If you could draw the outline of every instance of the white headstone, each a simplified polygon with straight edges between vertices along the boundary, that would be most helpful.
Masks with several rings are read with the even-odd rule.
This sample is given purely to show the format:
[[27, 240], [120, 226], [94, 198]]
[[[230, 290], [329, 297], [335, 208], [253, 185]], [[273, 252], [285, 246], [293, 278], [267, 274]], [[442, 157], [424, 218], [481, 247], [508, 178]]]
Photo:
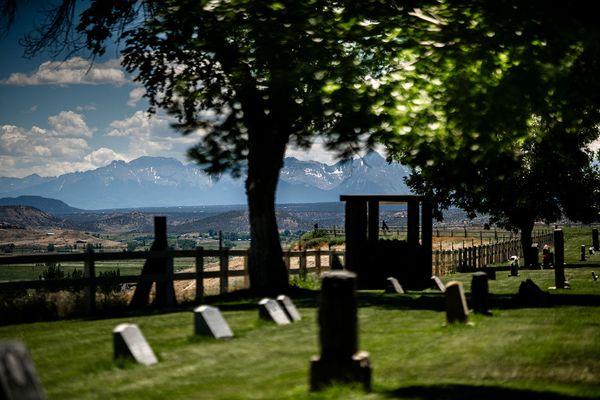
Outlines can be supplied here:
[[290, 324], [291, 322], [284, 311], [281, 307], [277, 301], [269, 298], [263, 298], [259, 303], [259, 316], [263, 319], [275, 322], [276, 324], [281, 325]]
[[402, 287], [396, 278], [392, 277], [388, 277], [386, 281], [387, 281], [387, 283], [385, 291], [387, 293], [392, 293], [403, 294], [405, 293]]
[[144, 337], [138, 326], [134, 324], [124, 323], [117, 326], [113, 331], [114, 358], [130, 358], [143, 365], [149, 366], [157, 363], [158, 361], [152, 349]]
[[432, 276], [431, 278], [434, 288], [442, 292], [445, 292], [446, 288], [444, 284], [439, 277], [435, 276]]
[[289, 320], [293, 322], [299, 321], [301, 320], [301, 316], [298, 311], [293, 302], [288, 296], [284, 295], [280, 295], [277, 297], [277, 301], [286, 314]]
[[0, 342], [0, 399], [8, 399], [41, 400], [45, 399], [46, 397], [33, 363], [24, 344], [20, 342], [11, 342]]
[[225, 339], [232, 338], [234, 335], [218, 308], [206, 305], [202, 305], [194, 309], [194, 326], [196, 335], [210, 335], [217, 339]]

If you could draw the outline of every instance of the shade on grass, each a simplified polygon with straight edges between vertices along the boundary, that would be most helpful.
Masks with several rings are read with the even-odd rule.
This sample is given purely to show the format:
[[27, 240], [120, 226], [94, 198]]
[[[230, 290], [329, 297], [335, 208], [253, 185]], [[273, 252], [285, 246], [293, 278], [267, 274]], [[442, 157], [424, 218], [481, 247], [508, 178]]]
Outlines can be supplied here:
[[[523, 271], [521, 278], [511, 278], [500, 272], [497, 281], [490, 281], [490, 290], [497, 295], [493, 317], [472, 316], [475, 326], [444, 326], [445, 315], [440, 309], [443, 294], [430, 292], [401, 295], [384, 295], [379, 292], [363, 292], [359, 295], [361, 348], [370, 351], [374, 369], [374, 392], [370, 394], [346, 388], [335, 388], [319, 394], [308, 394], [308, 364], [310, 356], [318, 353], [315, 300], [309, 298], [298, 301], [303, 320], [287, 326], [277, 326], [259, 320], [257, 310], [242, 302], [219, 304], [237, 338], [226, 342], [193, 337], [192, 313], [184, 311], [126, 318], [97, 320], [74, 320], [0, 327], [0, 337], [24, 340], [29, 348], [50, 398], [192, 398], [213, 399], [364, 398], [373, 399], [396, 398], [465, 398], [517, 398], [527, 396], [552, 399], [593, 398], [600, 394], [600, 284], [591, 281], [591, 268], [574, 268], [566, 271], [574, 289], [559, 291], [571, 305], [559, 305], [547, 308], [514, 308], [503, 298], [502, 293], [515, 293], [521, 280], [531, 276], [543, 288], [553, 283], [553, 271]], [[159, 358], [159, 364], [149, 368], [130, 364], [118, 366], [112, 362], [111, 329], [125, 321], [138, 324]], [[462, 280], [469, 289], [470, 274], [457, 274], [447, 278]]]

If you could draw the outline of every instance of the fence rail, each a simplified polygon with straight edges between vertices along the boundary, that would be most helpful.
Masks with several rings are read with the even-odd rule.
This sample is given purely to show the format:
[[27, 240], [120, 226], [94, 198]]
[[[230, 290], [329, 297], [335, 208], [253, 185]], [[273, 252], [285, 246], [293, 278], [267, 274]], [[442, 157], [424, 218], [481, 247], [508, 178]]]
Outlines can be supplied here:
[[[204, 287], [205, 279], [219, 279], [219, 293], [229, 292], [229, 277], [243, 277], [245, 286], [249, 283], [248, 266], [249, 250], [236, 250], [225, 248], [218, 250], [206, 250], [200, 247], [195, 250], [179, 250], [124, 252], [96, 252], [89, 250], [84, 253], [56, 254], [38, 254], [0, 257], [0, 265], [11, 265], [40, 263], [83, 262], [83, 278], [50, 280], [35, 280], [0, 282], [0, 292], [27, 289], [65, 289], [75, 287], [84, 287], [86, 306], [89, 312], [95, 311], [96, 291], [97, 285], [149, 282], [171, 282], [185, 280], [194, 280], [196, 285], [195, 300], [200, 301], [205, 294]], [[495, 243], [472, 246], [454, 250], [433, 250], [432, 255], [432, 273], [439, 276], [450, 273], [471, 271], [493, 264], [505, 262], [513, 255], [522, 256], [523, 252], [519, 240], [514, 239]], [[289, 250], [283, 252], [284, 260], [290, 274], [304, 277], [311, 273], [319, 274], [331, 268], [333, 255], [344, 257], [345, 251], [331, 249], [327, 250], [316, 249], [295, 251]], [[166, 260], [171, 269], [164, 274], [144, 275], [131, 275], [111, 277], [101, 277], [96, 275], [95, 262], [125, 260], [160, 259]], [[174, 258], [194, 258], [194, 272], [173, 272], [173, 262]], [[540, 247], [544, 244], [553, 244], [552, 231], [533, 235], [533, 241], [540, 243]], [[233, 257], [243, 257], [242, 269], [231, 269], [229, 260]], [[218, 259], [218, 269], [209, 271], [205, 264], [205, 259], [210, 257]], [[297, 257], [297, 263], [292, 262]]]

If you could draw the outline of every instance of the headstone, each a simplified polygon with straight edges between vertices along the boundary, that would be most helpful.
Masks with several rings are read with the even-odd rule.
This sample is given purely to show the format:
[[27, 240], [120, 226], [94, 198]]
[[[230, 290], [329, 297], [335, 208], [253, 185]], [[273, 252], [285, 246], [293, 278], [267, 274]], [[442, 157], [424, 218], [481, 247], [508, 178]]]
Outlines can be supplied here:
[[479, 272], [473, 273], [471, 284], [471, 290], [472, 304], [474, 312], [479, 314], [490, 315], [492, 314], [489, 308], [489, 296], [488, 275], [484, 272]]
[[594, 272], [596, 271], [592, 271], [592, 277], [594, 281], [597, 281], [598, 279], [598, 275]]
[[526, 279], [528, 280], [521, 282], [517, 296], [518, 303], [522, 305], [537, 306], [547, 304], [549, 294], [543, 290], [530, 279]]
[[432, 276], [431, 279], [433, 287], [433, 288], [438, 290], [442, 292], [445, 292], [446, 288], [444, 284], [439, 277], [435, 276]]
[[592, 231], [592, 244], [594, 248], [595, 251], [600, 251], [600, 242], [599, 231], [597, 228], [593, 228]]
[[357, 303], [355, 294], [356, 282], [356, 274], [346, 271], [332, 271], [323, 275], [320, 303], [318, 312], [319, 338], [321, 355], [311, 357], [310, 384], [311, 390], [320, 390], [334, 383], [343, 382], [361, 384], [366, 390], [370, 390], [371, 384], [371, 368], [368, 352], [358, 351], [358, 332]]
[[208, 335], [218, 339], [228, 339], [234, 337], [233, 333], [218, 308], [206, 305], [202, 305], [194, 309], [194, 327], [195, 335]]
[[301, 316], [294, 304], [292, 300], [288, 296], [284, 295], [278, 295], [277, 300], [280, 306], [286, 314], [289, 320], [293, 322], [299, 321], [301, 320]]
[[20, 342], [9, 341], [0, 343], [0, 399], [15, 400], [44, 400], [46, 397], [34, 365], [24, 344]]
[[275, 322], [278, 325], [284, 325], [292, 323], [285, 312], [281, 307], [277, 301], [269, 298], [263, 298], [259, 303], [259, 314], [260, 318], [266, 320]]
[[530, 252], [532, 261], [532, 265], [533, 267], [537, 267], [540, 265], [539, 260], [539, 247], [538, 243], [533, 243], [531, 246]]
[[496, 269], [487, 267], [485, 267], [481, 270], [487, 274], [489, 280], [496, 280]]
[[148, 366], [158, 363], [158, 361], [153, 351], [137, 325], [126, 323], [118, 325], [113, 331], [114, 359], [125, 358], [133, 359], [138, 363]]
[[566, 280], [564, 272], [564, 235], [562, 229], [555, 229], [554, 232], [555, 258], [554, 268], [555, 270], [555, 289], [561, 289], [566, 287]]
[[388, 293], [404, 294], [405, 293], [402, 287], [396, 278], [392, 277], [388, 277], [386, 281], [387, 281], [385, 292]]
[[467, 304], [462, 284], [457, 281], [451, 281], [446, 286], [445, 295], [446, 293], [446, 318], [448, 325], [457, 322], [468, 324], [468, 311]]
[[580, 256], [580, 261], [586, 261], [586, 245], [581, 245]]
[[592, 246], [590, 246], [589, 249], [589, 255], [594, 255], [595, 253], [594, 247]]
[[342, 264], [338, 255], [333, 253], [332, 258], [331, 270], [343, 270], [344, 268]]
[[510, 275], [511, 277], [515, 277], [519, 276], [519, 260], [518, 256], [514, 255], [510, 257]]

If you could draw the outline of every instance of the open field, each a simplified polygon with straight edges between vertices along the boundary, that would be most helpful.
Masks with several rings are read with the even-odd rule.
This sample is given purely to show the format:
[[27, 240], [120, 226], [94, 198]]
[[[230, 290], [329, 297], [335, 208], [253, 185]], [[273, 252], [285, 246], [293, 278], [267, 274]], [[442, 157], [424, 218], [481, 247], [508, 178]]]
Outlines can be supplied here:
[[[179, 310], [168, 313], [133, 314], [127, 317], [92, 320], [83, 319], [15, 325], [0, 328], [0, 339], [22, 339], [29, 348], [50, 398], [115, 398], [290, 399], [353, 398], [376, 399], [480, 399], [532, 398], [574, 400], [600, 397], [600, 282], [591, 280], [591, 271], [600, 272], [600, 255], [595, 255], [583, 265], [578, 265], [577, 242], [589, 240], [587, 232], [567, 232], [567, 263], [574, 265], [565, 272], [573, 288], [552, 292], [552, 306], [536, 308], [521, 307], [510, 299], [523, 279], [532, 278], [543, 290], [554, 284], [554, 271], [521, 271], [520, 278], [509, 278], [505, 272], [498, 272], [498, 281], [490, 281], [493, 317], [471, 316], [475, 326], [444, 326], [443, 295], [434, 291], [416, 292], [405, 295], [386, 295], [371, 291], [359, 293], [360, 348], [370, 352], [374, 370], [372, 394], [339, 386], [319, 394], [308, 394], [308, 363], [310, 356], [318, 353], [315, 291], [307, 291], [296, 299], [304, 320], [293, 325], [280, 327], [259, 321], [255, 305], [257, 299], [235, 300], [224, 297], [208, 300], [220, 307], [236, 335], [232, 341], [220, 342], [192, 337], [192, 315], [190, 310]], [[140, 326], [159, 358], [160, 364], [149, 368], [128, 364], [121, 368], [112, 363], [111, 330], [121, 322], [134, 322]], [[461, 280], [469, 291], [470, 273], [444, 276], [444, 281]]]

